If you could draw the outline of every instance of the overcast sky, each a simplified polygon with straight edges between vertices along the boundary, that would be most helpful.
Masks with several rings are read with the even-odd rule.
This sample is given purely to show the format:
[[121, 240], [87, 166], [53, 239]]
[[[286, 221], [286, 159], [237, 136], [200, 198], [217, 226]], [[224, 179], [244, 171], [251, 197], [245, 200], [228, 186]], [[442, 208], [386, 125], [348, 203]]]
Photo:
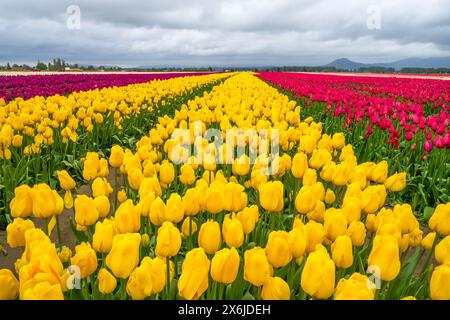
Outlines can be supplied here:
[[[72, 63], [130, 66], [165, 66], [282, 65], [321, 65], [337, 58], [345, 57], [362, 62], [386, 62], [409, 57], [427, 57], [450, 56], [450, 1], [446, 0], [270, 0], [129, 0], [125, 1], [111, 0], [0, 0], [0, 63], [12, 62], [33, 64], [39, 59], [48, 62], [51, 58], [61, 57]], [[79, 30], [76, 12], [68, 15], [67, 8], [71, 5], [77, 5], [80, 9]]]

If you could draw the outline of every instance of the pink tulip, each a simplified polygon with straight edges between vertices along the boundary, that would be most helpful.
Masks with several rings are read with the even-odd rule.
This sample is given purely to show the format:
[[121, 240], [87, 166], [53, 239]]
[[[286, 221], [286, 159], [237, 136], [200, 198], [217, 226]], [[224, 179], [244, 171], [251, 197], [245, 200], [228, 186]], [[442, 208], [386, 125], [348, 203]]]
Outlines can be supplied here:
[[405, 136], [406, 140], [408, 141], [412, 140], [413, 136], [414, 135], [410, 132], [407, 132]]
[[436, 147], [438, 148], [442, 148], [444, 146], [443, 142], [443, 138], [442, 140], [441, 136], [436, 136], [433, 142]]
[[425, 151], [429, 152], [431, 151], [433, 147], [432, 143], [428, 140], [426, 140], [424, 144], [424, 147]]

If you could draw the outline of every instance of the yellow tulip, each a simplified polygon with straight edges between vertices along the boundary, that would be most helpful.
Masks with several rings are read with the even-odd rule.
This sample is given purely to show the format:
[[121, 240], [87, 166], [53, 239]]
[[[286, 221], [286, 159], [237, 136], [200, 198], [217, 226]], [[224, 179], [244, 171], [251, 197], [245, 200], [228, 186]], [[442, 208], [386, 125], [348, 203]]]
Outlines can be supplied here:
[[185, 211], [185, 215], [189, 216], [193, 216], [199, 213], [201, 208], [200, 199], [200, 194], [199, 194], [197, 189], [195, 188], [191, 188], [189, 189], [188, 189], [183, 197], [183, 206]]
[[340, 279], [336, 287], [334, 294], [334, 300], [374, 300], [375, 296], [375, 284], [368, 279], [368, 277], [359, 273], [353, 273], [349, 279]]
[[332, 157], [331, 155], [327, 150], [323, 149], [315, 149], [313, 152], [311, 157], [309, 161], [309, 165], [311, 168], [318, 169], [322, 168], [322, 167], [330, 161], [331, 161]]
[[185, 185], [191, 185], [195, 182], [196, 178], [195, 176], [195, 172], [193, 168], [190, 164], [183, 164], [180, 169], [181, 173], [181, 174], [179, 177], [180, 182], [184, 184]]
[[401, 300], [417, 300], [415, 297], [411, 296], [407, 296], [400, 299]]
[[254, 229], [257, 222], [259, 218], [259, 211], [258, 206], [254, 205], [252, 205], [252, 206], [244, 208], [243, 210], [237, 213], [237, 217], [241, 223], [245, 234], [247, 235], [251, 233]]
[[98, 280], [98, 286], [99, 292], [105, 295], [112, 293], [115, 289], [117, 285], [117, 281], [114, 277], [107, 269], [103, 268], [101, 268], [97, 276]]
[[374, 214], [384, 203], [384, 202], [380, 195], [377, 191], [373, 186], [369, 186], [362, 192], [361, 199], [362, 207], [364, 212], [370, 215], [370, 214]]
[[151, 191], [147, 193], [147, 194], [140, 198], [139, 204], [141, 208], [141, 216], [146, 217], [148, 217], [150, 213], [151, 206], [156, 197], [155, 198], [155, 193], [152, 191]]
[[265, 253], [265, 250], [259, 247], [255, 247], [245, 251], [244, 256], [244, 280], [245, 280], [256, 286], [261, 286], [268, 282], [271, 275], [271, 269]]
[[75, 255], [71, 259], [71, 265], [77, 265], [80, 269], [80, 274], [81, 278], [85, 278], [92, 274], [96, 270], [98, 265], [96, 253], [88, 242], [83, 242], [75, 247], [75, 251], [76, 251]]
[[346, 218], [348, 223], [351, 223], [355, 221], [359, 221], [361, 216], [361, 201], [357, 198], [351, 198], [351, 199], [345, 202], [342, 207], [342, 212]]
[[387, 178], [384, 183], [385, 186], [389, 191], [398, 192], [404, 189], [406, 185], [406, 173], [402, 172], [404, 173], [397, 173]]
[[337, 166], [335, 162], [333, 161], [329, 161], [328, 163], [323, 166], [320, 172], [320, 177], [325, 181], [331, 182]]
[[205, 210], [213, 214], [216, 214], [220, 212], [224, 209], [223, 205], [224, 201], [223, 189], [216, 186], [213, 186], [208, 189], [206, 196], [205, 194]]
[[350, 237], [353, 244], [355, 246], [359, 247], [364, 245], [366, 237], [366, 229], [364, 224], [360, 221], [353, 221], [349, 226], [346, 232], [346, 235]]
[[307, 253], [314, 251], [317, 245], [322, 243], [324, 239], [325, 235], [324, 229], [322, 224], [314, 221], [310, 221], [305, 225], [306, 231], [306, 233], [308, 237], [306, 248]]
[[222, 283], [226, 284], [230, 284], [234, 282], [237, 276], [239, 268], [240, 262], [240, 257], [236, 249], [233, 246], [231, 249], [225, 248], [221, 250], [216, 252], [211, 262], [211, 276], [213, 280]]
[[109, 196], [113, 191], [113, 190], [106, 178], [97, 177], [93, 182], [92, 185], [92, 193], [94, 198], [96, 198], [100, 196]]
[[244, 191], [246, 189], [242, 185], [233, 182], [229, 182], [224, 186], [223, 191], [223, 206], [224, 210], [233, 212], [237, 212], [241, 210], [246, 207], [248, 202], [247, 195]]
[[99, 214], [97, 210], [95, 200], [85, 195], [78, 195], [74, 202], [75, 216], [75, 220], [78, 225], [85, 226], [89, 226], [95, 224], [99, 217]]
[[383, 183], [386, 181], [388, 172], [388, 164], [386, 160], [384, 160], [375, 165], [371, 172], [371, 180], [378, 183]]
[[178, 223], [181, 222], [184, 216], [184, 209], [182, 200], [181, 196], [177, 193], [172, 193], [166, 203], [165, 218], [169, 221], [174, 223]]
[[12, 223], [9, 224], [6, 229], [7, 235], [7, 241], [8, 245], [12, 248], [20, 247], [21, 246], [25, 246], [25, 231], [35, 228], [34, 223], [30, 220], [25, 220], [21, 218], [15, 218]]
[[171, 257], [177, 255], [178, 252], [181, 246], [181, 235], [179, 230], [170, 222], [166, 221], [162, 225], [158, 230], [156, 242], [156, 255], [163, 257]]
[[130, 198], [120, 205], [116, 211], [114, 217], [114, 229], [116, 234], [130, 233], [134, 233], [139, 231], [141, 223], [141, 217], [139, 208], [133, 204], [133, 202]]
[[446, 203], [448, 204], [441, 204], [437, 206], [435, 210], [428, 223], [430, 228], [441, 235], [445, 236], [450, 235], [450, 202]]
[[273, 181], [269, 182], [259, 185], [259, 200], [261, 205], [266, 211], [271, 212], [279, 212], [283, 210], [284, 204], [284, 187], [281, 181]]
[[109, 158], [109, 164], [114, 168], [118, 168], [123, 164], [124, 158], [124, 154], [123, 150], [120, 146], [116, 145], [114, 145], [111, 149], [111, 154]]
[[72, 252], [71, 249], [65, 246], [63, 246], [58, 254], [59, 260], [60, 258], [61, 263], [65, 263], [69, 261], [72, 256]]
[[187, 253], [182, 265], [182, 269], [180, 277], [177, 284], [178, 288], [178, 292], [180, 296], [187, 300], [196, 300], [208, 289], [208, 277], [210, 266], [210, 262], [203, 249], [204, 248], [195, 248]]
[[333, 294], [335, 287], [335, 263], [331, 260], [325, 247], [321, 245], [317, 245], [315, 251], [311, 252], [306, 261], [301, 276], [301, 287], [309, 295], [319, 299], [327, 299]]
[[115, 277], [122, 279], [128, 278], [131, 273], [137, 266], [139, 262], [139, 250], [141, 239], [141, 235], [137, 233], [127, 233], [125, 234], [119, 234], [114, 236], [113, 243], [111, 250], [106, 257], [106, 264], [110, 270], [111, 270]]
[[299, 224], [295, 225], [291, 231], [289, 233], [288, 237], [288, 241], [292, 255], [294, 258], [298, 258], [304, 255], [306, 248], [308, 236], [306, 227], [300, 222]]
[[136, 168], [134, 168], [129, 171], [127, 176], [129, 185], [132, 189], [136, 190], [140, 190], [139, 189], [145, 177], [144, 176], [141, 170]]
[[343, 162], [339, 164], [334, 168], [334, 172], [332, 176], [332, 183], [337, 186], [345, 186], [347, 183], [349, 179], [351, 172], [352, 168], [351, 165], [346, 162]]
[[295, 200], [295, 206], [298, 212], [302, 214], [306, 214], [309, 212], [313, 211], [317, 203], [318, 199], [317, 194], [312, 186], [303, 186], [298, 193]]
[[93, 235], [92, 248], [97, 252], [103, 253], [107, 253], [111, 250], [115, 233], [114, 230], [114, 222], [108, 219], [105, 219], [101, 222], [97, 222], [95, 226], [95, 231]]
[[353, 265], [353, 253], [352, 242], [351, 238], [346, 235], [338, 236], [331, 246], [332, 254], [332, 258], [335, 263], [336, 267], [341, 268], [348, 268]]
[[19, 293], [19, 282], [14, 275], [9, 269], [0, 269], [0, 288], [1, 286], [0, 295], [0, 300], [15, 300], [17, 297]]
[[325, 198], [325, 202], [329, 205], [333, 204], [336, 198], [335, 194], [332, 189], [327, 189], [326, 191]]
[[433, 300], [450, 300], [450, 286], [448, 285], [450, 282], [450, 262], [442, 265], [435, 268], [432, 274], [430, 282], [430, 295]]
[[126, 201], [127, 199], [127, 195], [125, 191], [126, 190], [121, 189], [117, 194], [117, 198], [120, 204], [121, 203], [122, 203]]
[[160, 167], [160, 174], [159, 178], [160, 182], [166, 186], [169, 186], [173, 181], [175, 177], [174, 167], [173, 164], [166, 161], [167, 162], [163, 162]]
[[164, 221], [166, 221], [166, 206], [163, 200], [159, 197], [157, 197], [152, 203], [150, 206], [150, 211], [149, 215], [151, 223], [156, 226], [161, 226]]
[[131, 273], [127, 282], [126, 289], [127, 293], [131, 296], [133, 300], [142, 300], [149, 296], [153, 293], [153, 286], [151, 266], [147, 261], [152, 259], [145, 257], [142, 261], [140, 266], [134, 269]]
[[147, 177], [143, 179], [139, 188], [139, 197], [142, 199], [146, 197], [148, 193], [153, 192], [154, 192], [155, 196], [158, 197], [162, 196], [162, 192], [160, 183], [156, 175], [152, 177]]
[[337, 237], [346, 233], [348, 224], [347, 219], [341, 210], [336, 209], [332, 208], [326, 211], [324, 218], [324, 226], [325, 236], [331, 241], [335, 241]]
[[220, 248], [221, 242], [221, 234], [220, 227], [217, 221], [209, 220], [201, 225], [198, 237], [198, 242], [199, 246], [203, 248], [207, 254], [214, 254]]
[[438, 263], [443, 264], [450, 262], [450, 236], [447, 236], [438, 243], [435, 248], [435, 258]]
[[76, 187], [76, 183], [72, 177], [70, 177], [70, 176], [66, 170], [62, 170], [60, 171], [56, 171], [57, 175], [61, 189], [66, 190], [64, 191], [69, 191], [75, 188]]
[[345, 137], [343, 133], [334, 133], [332, 137], [332, 142], [333, 148], [337, 149], [341, 149], [344, 147], [345, 143]]
[[369, 256], [368, 261], [369, 266], [374, 266], [379, 268], [381, 280], [386, 281], [391, 281], [396, 278], [400, 270], [400, 266], [399, 251], [398, 241], [392, 236], [388, 235], [382, 236], [377, 235], [374, 239], [373, 244], [372, 250]]
[[431, 249], [436, 237], [436, 233], [434, 232], [430, 232], [422, 239], [421, 243], [422, 247], [426, 250], [431, 250]]
[[64, 298], [61, 286], [58, 284], [52, 284], [46, 281], [39, 282], [34, 286], [26, 289], [22, 295], [21, 293], [21, 299], [24, 300], [64, 300]]
[[100, 218], [104, 218], [109, 215], [110, 211], [110, 204], [109, 200], [107, 196], [99, 196], [94, 199], [95, 205]]
[[15, 197], [11, 200], [10, 205], [11, 213], [12, 217], [17, 218], [26, 218], [33, 213], [33, 207], [32, 190], [29, 186], [25, 185], [20, 186], [15, 188], [14, 193]]
[[264, 300], [290, 300], [290, 290], [289, 286], [286, 281], [285, 281], [279, 277], [270, 277], [268, 281], [263, 285], [261, 293], [261, 298]]
[[421, 244], [423, 233], [423, 231], [418, 228], [408, 234], [409, 240], [409, 246], [414, 248]]
[[290, 247], [289, 238], [289, 234], [285, 231], [272, 231], [269, 235], [268, 241], [265, 250], [269, 262], [273, 267], [277, 268], [286, 266], [292, 259], [292, 253]]
[[303, 186], [310, 186], [314, 185], [317, 181], [317, 174], [315, 169], [309, 168], [308, 168], [304, 174], [303, 177]]
[[230, 218], [230, 214], [227, 214], [224, 219], [222, 227], [222, 233], [224, 241], [229, 247], [239, 248], [243, 244], [244, 240], [244, 232], [243, 227], [239, 219], [234, 215]]
[[190, 236], [190, 233], [192, 233], [192, 235], [196, 232], [198, 228], [197, 224], [194, 220], [193, 218], [191, 228], [191, 230], [189, 229], [190, 227], [190, 222], [191, 216], [190, 218], [189, 216], [185, 218], [182, 224], [181, 230], [184, 236], [186, 237]]
[[31, 194], [33, 205], [33, 215], [38, 218], [47, 218], [58, 215], [63, 211], [64, 205], [63, 199], [53, 190], [46, 184], [41, 184], [35, 185], [32, 189]]
[[[152, 281], [152, 294], [158, 294], [163, 290], [166, 285], [166, 259], [158, 257], [151, 259], [145, 256], [140, 265], [148, 265]], [[170, 278], [173, 279], [174, 266], [172, 261], [169, 262]]]

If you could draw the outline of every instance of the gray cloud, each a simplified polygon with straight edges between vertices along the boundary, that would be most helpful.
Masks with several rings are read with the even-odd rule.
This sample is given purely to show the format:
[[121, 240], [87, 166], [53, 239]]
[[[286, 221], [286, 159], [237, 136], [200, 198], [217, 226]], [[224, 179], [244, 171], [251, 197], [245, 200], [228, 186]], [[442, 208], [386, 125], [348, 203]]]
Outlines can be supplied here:
[[[364, 62], [379, 62], [411, 57], [450, 56], [450, 2], [443, 0], [431, 0], [427, 2], [419, 0], [344, 0], [340, 1], [324, 0], [233, 0], [149, 1], [142, 0], [116, 1], [62, 0], [20, 1], [2, 0], [0, 4], [0, 63], [6, 62], [33, 63], [38, 59], [47, 61], [55, 57], [62, 57], [73, 63], [115, 64], [127, 66], [146, 65], [308, 65], [324, 64], [337, 57], [345, 57]], [[66, 10], [69, 5], [78, 5], [81, 10], [81, 30], [69, 30], [66, 26], [67, 15]], [[366, 24], [368, 17], [367, 8], [374, 5], [381, 11], [381, 30], [370, 30]]]

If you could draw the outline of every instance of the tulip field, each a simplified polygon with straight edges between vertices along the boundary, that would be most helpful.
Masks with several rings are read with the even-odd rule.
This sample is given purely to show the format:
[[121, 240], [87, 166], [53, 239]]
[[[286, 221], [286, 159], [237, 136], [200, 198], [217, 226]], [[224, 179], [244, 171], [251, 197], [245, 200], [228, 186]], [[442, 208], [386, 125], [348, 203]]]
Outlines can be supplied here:
[[0, 300], [175, 300], [400, 300], [450, 300], [450, 81], [444, 80], [270, 72], [264, 73], [234, 72], [227, 73], [111, 74], [0, 76], [0, 229]]

